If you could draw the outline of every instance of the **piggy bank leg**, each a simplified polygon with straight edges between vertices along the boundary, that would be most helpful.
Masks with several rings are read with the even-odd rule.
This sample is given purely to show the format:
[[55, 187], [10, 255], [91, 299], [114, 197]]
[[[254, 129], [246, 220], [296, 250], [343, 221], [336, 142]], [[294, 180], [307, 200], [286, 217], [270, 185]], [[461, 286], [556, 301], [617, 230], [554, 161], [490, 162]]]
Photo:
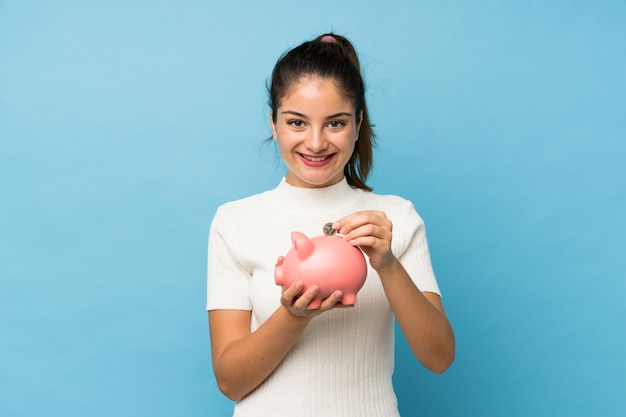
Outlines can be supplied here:
[[354, 294], [344, 294], [341, 300], [341, 303], [345, 305], [352, 305], [356, 303], [356, 295]]

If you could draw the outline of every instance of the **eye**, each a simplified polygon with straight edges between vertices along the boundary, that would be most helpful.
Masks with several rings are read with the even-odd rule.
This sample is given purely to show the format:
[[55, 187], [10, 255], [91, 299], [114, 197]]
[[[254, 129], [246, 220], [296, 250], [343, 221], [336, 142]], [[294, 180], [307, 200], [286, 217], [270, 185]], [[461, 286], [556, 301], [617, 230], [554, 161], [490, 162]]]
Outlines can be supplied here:
[[345, 126], [347, 123], [341, 120], [334, 120], [329, 122], [329, 127], [333, 129], [339, 129]]
[[296, 119], [292, 119], [287, 122], [288, 125], [293, 127], [296, 128], [301, 128], [304, 126], [304, 122], [302, 120]]

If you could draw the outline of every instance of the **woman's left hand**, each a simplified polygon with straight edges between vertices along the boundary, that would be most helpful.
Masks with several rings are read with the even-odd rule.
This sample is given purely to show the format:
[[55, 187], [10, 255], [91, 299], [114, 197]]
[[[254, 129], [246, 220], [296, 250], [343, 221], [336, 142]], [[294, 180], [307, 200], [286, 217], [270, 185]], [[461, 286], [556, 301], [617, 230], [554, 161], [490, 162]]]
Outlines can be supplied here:
[[349, 243], [359, 246], [369, 257], [369, 263], [378, 273], [386, 295], [398, 323], [416, 358], [429, 369], [438, 373], [445, 371], [454, 359], [455, 350], [454, 333], [445, 313], [439, 295], [428, 292], [422, 293], [401, 264], [391, 251], [392, 231], [392, 223], [382, 211], [362, 211], [345, 216], [332, 225]]
[[335, 222], [332, 226], [351, 244], [360, 247], [369, 258], [370, 264], [375, 270], [380, 270], [393, 263], [395, 258], [391, 251], [392, 231], [393, 227], [392, 223], [382, 211], [359, 211], [344, 217]]

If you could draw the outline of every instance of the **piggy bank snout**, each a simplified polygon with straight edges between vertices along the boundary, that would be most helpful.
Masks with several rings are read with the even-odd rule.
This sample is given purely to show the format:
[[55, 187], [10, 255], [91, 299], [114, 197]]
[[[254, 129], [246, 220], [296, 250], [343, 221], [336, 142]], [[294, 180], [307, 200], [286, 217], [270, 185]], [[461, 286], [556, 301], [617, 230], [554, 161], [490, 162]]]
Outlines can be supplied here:
[[274, 271], [275, 281], [277, 285], [284, 285], [285, 283], [284, 275], [282, 266], [277, 266]]

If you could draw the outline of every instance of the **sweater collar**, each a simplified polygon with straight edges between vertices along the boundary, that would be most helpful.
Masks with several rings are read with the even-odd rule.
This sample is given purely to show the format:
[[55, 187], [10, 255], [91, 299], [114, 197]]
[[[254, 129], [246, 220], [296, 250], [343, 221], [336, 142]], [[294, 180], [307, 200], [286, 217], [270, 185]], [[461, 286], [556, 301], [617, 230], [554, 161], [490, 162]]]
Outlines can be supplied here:
[[341, 209], [346, 208], [356, 203], [362, 196], [363, 190], [356, 188], [351, 188], [345, 177], [338, 183], [330, 186], [319, 188], [310, 188], [296, 187], [291, 185], [286, 182], [286, 178], [283, 178], [277, 187], [271, 191], [270, 196], [283, 208], [292, 211], [304, 213], [307, 212], [326, 211], [330, 209]]

